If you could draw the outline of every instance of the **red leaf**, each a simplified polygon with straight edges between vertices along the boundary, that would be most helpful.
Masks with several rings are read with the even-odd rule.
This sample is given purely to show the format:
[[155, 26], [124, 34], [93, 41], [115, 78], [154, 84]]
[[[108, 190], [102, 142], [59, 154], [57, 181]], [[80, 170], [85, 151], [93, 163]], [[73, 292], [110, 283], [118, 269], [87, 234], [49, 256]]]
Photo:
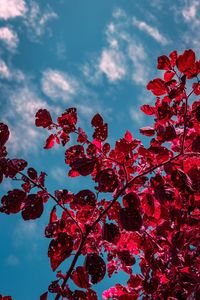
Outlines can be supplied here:
[[198, 136], [193, 140], [192, 145], [192, 151], [196, 152], [200, 152], [200, 136]]
[[87, 300], [98, 300], [98, 298], [96, 292], [91, 289], [88, 289], [86, 293], [87, 297]]
[[44, 149], [49, 149], [53, 147], [54, 145], [55, 140], [55, 136], [56, 135], [52, 134], [47, 138], [46, 143], [44, 147]]
[[33, 180], [37, 179], [38, 173], [37, 175], [37, 171], [33, 168], [28, 168], [27, 173], [29, 177]]
[[2, 197], [1, 201], [2, 205], [0, 208], [0, 211], [5, 213], [7, 214], [14, 213], [18, 213], [21, 209], [22, 205], [24, 202], [26, 198], [26, 193], [23, 191], [18, 189], [14, 189], [14, 190], [8, 192], [8, 194]]
[[158, 96], [163, 95], [167, 93], [167, 89], [165, 85], [164, 81], [159, 78], [158, 78], [154, 79], [155, 80], [149, 82], [147, 86], [147, 89], [152, 91], [152, 93], [156, 96]]
[[175, 74], [174, 72], [170, 71], [166, 71], [164, 74], [164, 81], [167, 82], [171, 81]]
[[108, 136], [108, 127], [107, 123], [104, 124], [95, 128], [95, 131], [93, 135], [93, 138], [98, 140], [102, 142], [106, 140]]
[[113, 169], [109, 168], [101, 171], [97, 174], [95, 178], [95, 182], [98, 182], [98, 191], [101, 192], [115, 192], [113, 191], [117, 188], [118, 182], [118, 180], [116, 175]]
[[66, 133], [69, 133], [75, 131], [75, 126], [77, 122], [77, 115], [76, 108], [68, 108], [70, 109], [66, 109], [66, 110], [57, 120], [59, 125], [64, 129]]
[[47, 300], [48, 298], [48, 292], [46, 292], [40, 296], [40, 300]]
[[3, 123], [0, 123], [0, 148], [4, 147], [5, 143], [6, 143], [9, 137], [9, 130], [7, 125]]
[[96, 114], [92, 119], [91, 121], [91, 125], [94, 127], [98, 127], [103, 125], [103, 119], [100, 114]]
[[200, 84], [198, 83], [193, 83], [192, 87], [194, 91], [194, 94], [199, 95], [200, 95]]
[[146, 136], [153, 136], [155, 133], [155, 131], [153, 127], [148, 126], [140, 128], [140, 133]]
[[76, 158], [70, 163], [70, 167], [74, 170], [79, 172], [80, 175], [85, 176], [86, 176], [92, 173], [94, 169], [96, 163], [96, 159], [92, 159], [84, 157], [85, 158]]
[[51, 267], [54, 272], [58, 266], [68, 257], [69, 257], [73, 249], [73, 242], [72, 237], [67, 234], [68, 233], [59, 233], [58, 237], [50, 242], [49, 248], [48, 251], [48, 256], [50, 259]]
[[90, 253], [92, 254], [88, 254], [85, 259], [85, 267], [88, 273], [91, 277], [91, 282], [94, 284], [98, 283], [100, 281], [104, 278], [106, 271], [106, 265], [104, 261], [99, 255], [95, 253]]
[[131, 253], [127, 250], [121, 250], [123, 251], [119, 251], [118, 254], [117, 252], [118, 256], [123, 263], [127, 266], [131, 266], [135, 264], [136, 262], [136, 260], [134, 256], [130, 254]]
[[14, 178], [18, 172], [22, 171], [27, 166], [27, 162], [25, 160], [21, 159], [11, 159], [13, 160], [9, 160], [7, 166], [6, 175], [11, 178]]
[[39, 218], [42, 215], [43, 211], [43, 201], [41, 197], [40, 197], [36, 194], [31, 194], [29, 195], [28, 196], [25, 205], [23, 208], [22, 212], [22, 216], [24, 220], [27, 220]]
[[184, 73], [186, 71], [194, 65], [195, 61], [195, 52], [194, 54], [193, 50], [189, 49], [189, 50], [184, 51], [184, 53], [178, 57], [177, 64], [179, 71]]
[[112, 223], [108, 223], [110, 224], [104, 224], [103, 229], [103, 239], [111, 243], [117, 244], [116, 243], [119, 241], [120, 237], [120, 232], [118, 226]]
[[144, 105], [140, 107], [141, 111], [142, 111], [147, 115], [151, 115], [155, 114], [156, 110], [155, 107], [151, 106], [147, 104], [145, 105]]
[[82, 206], [86, 205], [95, 206], [97, 201], [95, 194], [92, 191], [88, 190], [82, 190], [75, 195], [74, 203]]
[[41, 127], [46, 128], [53, 124], [52, 119], [50, 113], [45, 109], [41, 109], [36, 113], [35, 118], [36, 118], [35, 120], [35, 124], [37, 127]]
[[122, 208], [120, 211], [120, 218], [121, 224], [124, 229], [128, 231], [136, 231], [140, 230], [140, 229], [142, 225], [142, 218], [138, 210], [130, 208]]
[[140, 200], [139, 196], [135, 193], [132, 192], [127, 194], [123, 197], [123, 205], [128, 208], [138, 209], [140, 206]]
[[157, 69], [164, 70], [171, 70], [171, 66], [170, 61], [168, 57], [164, 55], [163, 55], [159, 57], [158, 56], [158, 60]]
[[71, 276], [71, 278], [78, 287], [83, 288], [88, 288], [90, 287], [89, 278], [88, 272], [87, 272], [85, 267], [83, 266], [78, 266], [73, 272]]

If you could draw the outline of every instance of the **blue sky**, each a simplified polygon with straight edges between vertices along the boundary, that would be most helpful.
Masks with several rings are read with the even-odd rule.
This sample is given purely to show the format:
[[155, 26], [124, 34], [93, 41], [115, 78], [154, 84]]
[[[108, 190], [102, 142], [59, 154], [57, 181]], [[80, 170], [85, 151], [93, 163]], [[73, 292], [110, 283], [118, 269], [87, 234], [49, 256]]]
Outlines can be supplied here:
[[[170, 53], [174, 49], [181, 51], [192, 47], [198, 54], [200, 43], [199, 30], [200, 2], [196, 0], [167, 0], [115, 0], [49, 0], [45, 1], [11, 0], [0, 0], [0, 120], [10, 125], [11, 137], [8, 146], [10, 157], [23, 157], [29, 161], [31, 166], [48, 173], [47, 183], [50, 191], [61, 188], [66, 188], [76, 192], [79, 187], [91, 184], [85, 179], [68, 180], [63, 156], [64, 150], [59, 147], [49, 151], [42, 149], [47, 132], [34, 127], [34, 114], [40, 108], [48, 108], [55, 117], [68, 107], [74, 106], [78, 108], [81, 126], [87, 130], [93, 113], [100, 112], [109, 124], [110, 139], [111, 143], [123, 135], [126, 129], [130, 130], [135, 137], [139, 137], [138, 128], [152, 123], [138, 109], [144, 103], [151, 103], [153, 99], [150, 93], [146, 92], [145, 87], [149, 80], [159, 75], [155, 69], [157, 56]], [[0, 215], [0, 238], [1, 242], [0, 253], [0, 293], [12, 295], [15, 300], [36, 300], [55, 277], [51, 271], [46, 253], [49, 241], [43, 237], [44, 228], [48, 221], [49, 204], [41, 220], [25, 222], [17, 215], [8, 216]], [[11, 181], [5, 181], [0, 187], [1, 196], [15, 186]], [[99, 294], [114, 283], [114, 279], [109, 282], [100, 284], [95, 289]], [[123, 280], [124, 276], [118, 276]]]

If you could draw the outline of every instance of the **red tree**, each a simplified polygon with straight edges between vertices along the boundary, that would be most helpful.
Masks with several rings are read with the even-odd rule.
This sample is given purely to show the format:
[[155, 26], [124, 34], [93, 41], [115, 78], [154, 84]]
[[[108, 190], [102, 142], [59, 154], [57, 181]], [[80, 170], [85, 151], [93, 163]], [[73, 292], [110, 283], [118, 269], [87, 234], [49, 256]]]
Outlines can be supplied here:
[[[25, 159], [8, 159], [5, 145], [9, 137], [9, 128], [4, 124], [0, 123], [0, 182], [5, 177], [21, 179], [21, 188], [10, 191], [2, 197], [0, 211], [7, 214], [21, 212], [24, 221], [41, 217], [45, 203], [51, 199], [54, 201], [48, 224], [45, 230], [46, 237], [51, 239], [49, 246], [48, 253], [52, 270], [57, 272], [56, 279], [48, 286], [48, 291], [41, 296], [41, 300], [48, 299], [48, 293], [55, 293], [55, 299], [97, 299], [96, 293], [92, 290], [92, 286], [102, 280], [107, 272], [109, 278], [115, 272], [122, 270], [130, 275], [125, 287], [118, 283], [103, 293], [103, 299], [178, 299], [200, 299], [200, 262], [199, 249], [200, 245], [199, 222], [200, 194], [200, 102], [200, 82], [198, 78], [200, 71], [200, 61], [196, 60], [195, 53], [191, 50], [187, 50], [179, 56], [175, 50], [168, 57], [164, 55], [158, 58], [157, 68], [164, 71], [161, 78], [157, 78], [149, 82], [147, 87], [156, 97], [155, 105], [144, 104], [140, 109], [147, 115], [154, 116], [154, 125], [140, 128], [141, 134], [151, 137], [150, 146], [145, 148], [139, 140], [135, 139], [128, 130], [112, 149], [107, 141], [108, 127], [101, 115], [97, 114], [90, 120], [94, 131], [91, 141], [81, 127], [77, 127], [77, 114], [75, 108], [69, 108], [54, 122], [49, 112], [45, 109], [40, 109], [36, 114], [36, 126], [45, 128], [52, 132], [46, 141], [44, 148], [49, 150], [56, 143], [66, 147], [72, 134], [77, 135], [77, 144], [66, 148], [65, 163], [69, 166], [69, 177], [90, 176], [94, 183], [94, 190], [84, 189], [75, 194], [67, 190], [56, 190], [54, 194], [50, 193], [45, 185], [45, 172], [38, 173], [34, 168], [28, 168]], [[75, 254], [67, 271], [57, 271], [59, 266], [71, 256], [72, 252]], [[132, 267], [139, 260], [140, 274], [133, 274]], [[84, 264], [77, 267], [77, 261], [80, 256], [85, 256]], [[69, 285], [71, 279], [78, 288], [73, 292]], [[107, 259], [102, 258], [101, 253], [107, 254]], [[5, 300], [11, 298], [0, 296]], [[195, 101], [190, 100], [197, 96]]]

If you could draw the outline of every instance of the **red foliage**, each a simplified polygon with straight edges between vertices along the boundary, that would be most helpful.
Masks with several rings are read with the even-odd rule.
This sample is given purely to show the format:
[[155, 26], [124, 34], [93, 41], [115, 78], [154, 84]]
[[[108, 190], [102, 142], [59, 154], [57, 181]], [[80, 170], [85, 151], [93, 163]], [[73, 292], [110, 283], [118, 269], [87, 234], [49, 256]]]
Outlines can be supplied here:
[[[55, 142], [65, 147], [70, 140], [72, 134], [76, 135], [77, 143], [67, 148], [65, 152], [65, 162], [69, 167], [69, 177], [82, 176], [89, 176], [94, 184], [94, 188], [81, 190], [75, 194], [67, 190], [57, 190], [51, 195], [45, 184], [45, 172], [38, 173], [34, 168], [29, 167], [26, 172], [27, 162], [21, 159], [7, 157], [6, 144], [9, 137], [9, 130], [6, 124], [0, 124], [0, 183], [6, 177], [21, 180], [21, 188], [10, 191], [2, 197], [0, 212], [8, 214], [21, 213], [24, 220], [36, 219], [42, 215], [45, 203], [51, 198], [55, 202], [50, 214], [49, 222], [45, 229], [45, 236], [51, 239], [48, 251], [52, 271], [65, 268], [61, 264], [70, 257], [67, 272], [57, 271], [57, 278], [49, 286], [48, 291], [41, 295], [40, 300], [47, 300], [49, 293], [55, 294], [55, 299], [80, 299], [97, 300], [97, 295], [90, 287], [104, 279], [106, 272], [109, 277], [121, 270], [130, 275], [127, 284], [123, 286], [118, 283], [102, 293], [103, 299], [133, 300], [138, 299], [177, 299], [200, 299], [200, 261], [199, 256], [200, 236], [199, 232], [200, 200], [200, 100], [194, 98], [200, 95], [200, 83], [198, 77], [200, 70], [200, 64], [192, 50], [187, 50], [181, 55], [174, 51], [168, 57], [163, 55], [158, 58], [157, 68], [164, 71], [163, 78], [156, 78], [149, 82], [147, 87], [156, 97], [155, 105], [144, 104], [140, 109], [147, 115], [155, 117], [152, 125], [140, 128], [141, 134], [151, 137], [150, 145], [145, 147], [140, 140], [136, 140], [129, 131], [111, 147], [107, 141], [108, 135], [108, 125], [98, 113], [92, 118], [91, 123], [94, 130], [91, 142], [83, 129], [77, 126], [78, 119], [76, 109], [70, 108], [57, 118], [57, 123], [54, 123], [49, 112], [45, 109], [40, 109], [36, 115], [35, 125], [51, 131], [45, 143], [44, 149], [53, 148]], [[83, 290], [71, 290], [68, 284], [69, 280]], [[76, 266], [79, 256], [85, 256], [84, 265]], [[138, 262], [140, 270], [137, 274], [133, 274], [133, 266]], [[11, 300], [10, 296], [0, 296], [1, 300]], [[63, 213], [57, 213], [58, 205]]]

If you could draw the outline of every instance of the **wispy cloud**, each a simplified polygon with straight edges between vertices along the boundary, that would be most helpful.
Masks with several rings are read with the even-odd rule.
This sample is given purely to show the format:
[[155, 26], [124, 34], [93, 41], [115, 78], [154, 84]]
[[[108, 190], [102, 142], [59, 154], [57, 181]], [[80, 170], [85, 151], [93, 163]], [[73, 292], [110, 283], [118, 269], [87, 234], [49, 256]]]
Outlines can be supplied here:
[[169, 43], [168, 39], [163, 36], [156, 27], [152, 27], [152, 26], [143, 21], [138, 20], [136, 17], [133, 17], [132, 21], [134, 26], [135, 26], [139, 29], [145, 32], [149, 35], [155, 40], [159, 43], [163, 45], [167, 45]]
[[1, 0], [0, 3], [0, 18], [6, 20], [12, 18], [14, 18], [22, 16], [26, 13], [27, 9], [26, 4], [24, 0]]
[[186, 22], [195, 21], [199, 21], [196, 18], [197, 12], [200, 5], [199, 1], [195, 0], [194, 0], [192, 1], [191, 1], [184, 6], [182, 10], [182, 14], [184, 18], [184, 19]]
[[47, 28], [47, 24], [49, 21], [58, 17], [56, 13], [48, 6], [43, 10], [35, 1], [30, 1], [29, 6], [28, 13], [27, 11], [26, 17], [24, 22], [30, 33], [31, 31], [31, 39], [34, 39], [41, 36], [45, 33]]
[[48, 106], [46, 102], [39, 98], [37, 94], [32, 87], [27, 85], [23, 87], [19, 87], [7, 92], [8, 101], [7, 105], [7, 109], [2, 117], [4, 122], [8, 124], [11, 132], [11, 136], [8, 143], [9, 150], [14, 154], [31, 152], [36, 152], [39, 143], [44, 136], [37, 129], [34, 124], [34, 117], [37, 110], [41, 108], [47, 108]]
[[131, 107], [129, 111], [129, 112], [131, 119], [139, 125], [141, 125], [142, 124], [144, 120], [144, 116], [140, 110], [138, 109], [134, 109], [136, 108]]
[[132, 18], [127, 15], [121, 8], [118, 8], [113, 11], [113, 16], [111, 20], [108, 24], [105, 31], [106, 44], [102, 50], [100, 57], [96, 58], [96, 62], [93, 57], [90, 64], [86, 63], [82, 69], [84, 74], [87, 79], [89, 78], [92, 83], [99, 82], [101, 79], [103, 73], [111, 83], [118, 82], [124, 80], [132, 80], [135, 84], [140, 85], [144, 85], [146, 84], [149, 72], [148, 63], [148, 56], [146, 52], [144, 47], [137, 37], [131, 35], [132, 27]]
[[148, 62], [147, 64], [148, 57], [142, 44], [138, 43], [130, 42], [128, 46], [128, 55], [133, 64], [133, 67], [132, 78], [135, 83], [139, 85], [146, 85], [148, 79], [149, 73]]
[[109, 49], [107, 50], [103, 50], [99, 64], [99, 70], [107, 76], [110, 81], [115, 81], [120, 79], [124, 77], [126, 73], [124, 58], [123, 54], [118, 51]]
[[54, 100], [61, 99], [66, 102], [69, 102], [76, 93], [76, 91], [78, 87], [78, 83], [67, 74], [66, 73], [51, 69], [48, 69], [43, 72], [43, 76], [41, 81], [42, 91], [49, 97]]
[[[180, 1], [178, 8], [174, 5], [174, 15], [175, 21], [178, 25], [179, 30], [179, 34], [182, 46], [181, 48], [192, 47], [195, 51], [199, 51], [200, 43], [200, 39], [198, 34], [200, 23], [199, 17], [200, 11], [200, 2], [197, 0], [193, 0], [189, 1], [185, 0]], [[180, 31], [180, 30], [184, 21], [184, 25], [185, 23], [184, 31]]]
[[16, 49], [19, 41], [17, 33], [10, 28], [8, 27], [0, 27], [0, 41], [3, 42], [8, 50], [13, 51]]
[[10, 79], [12, 75], [11, 76], [11, 72], [9, 68], [5, 62], [4, 60], [0, 59], [0, 77], [6, 79]]

